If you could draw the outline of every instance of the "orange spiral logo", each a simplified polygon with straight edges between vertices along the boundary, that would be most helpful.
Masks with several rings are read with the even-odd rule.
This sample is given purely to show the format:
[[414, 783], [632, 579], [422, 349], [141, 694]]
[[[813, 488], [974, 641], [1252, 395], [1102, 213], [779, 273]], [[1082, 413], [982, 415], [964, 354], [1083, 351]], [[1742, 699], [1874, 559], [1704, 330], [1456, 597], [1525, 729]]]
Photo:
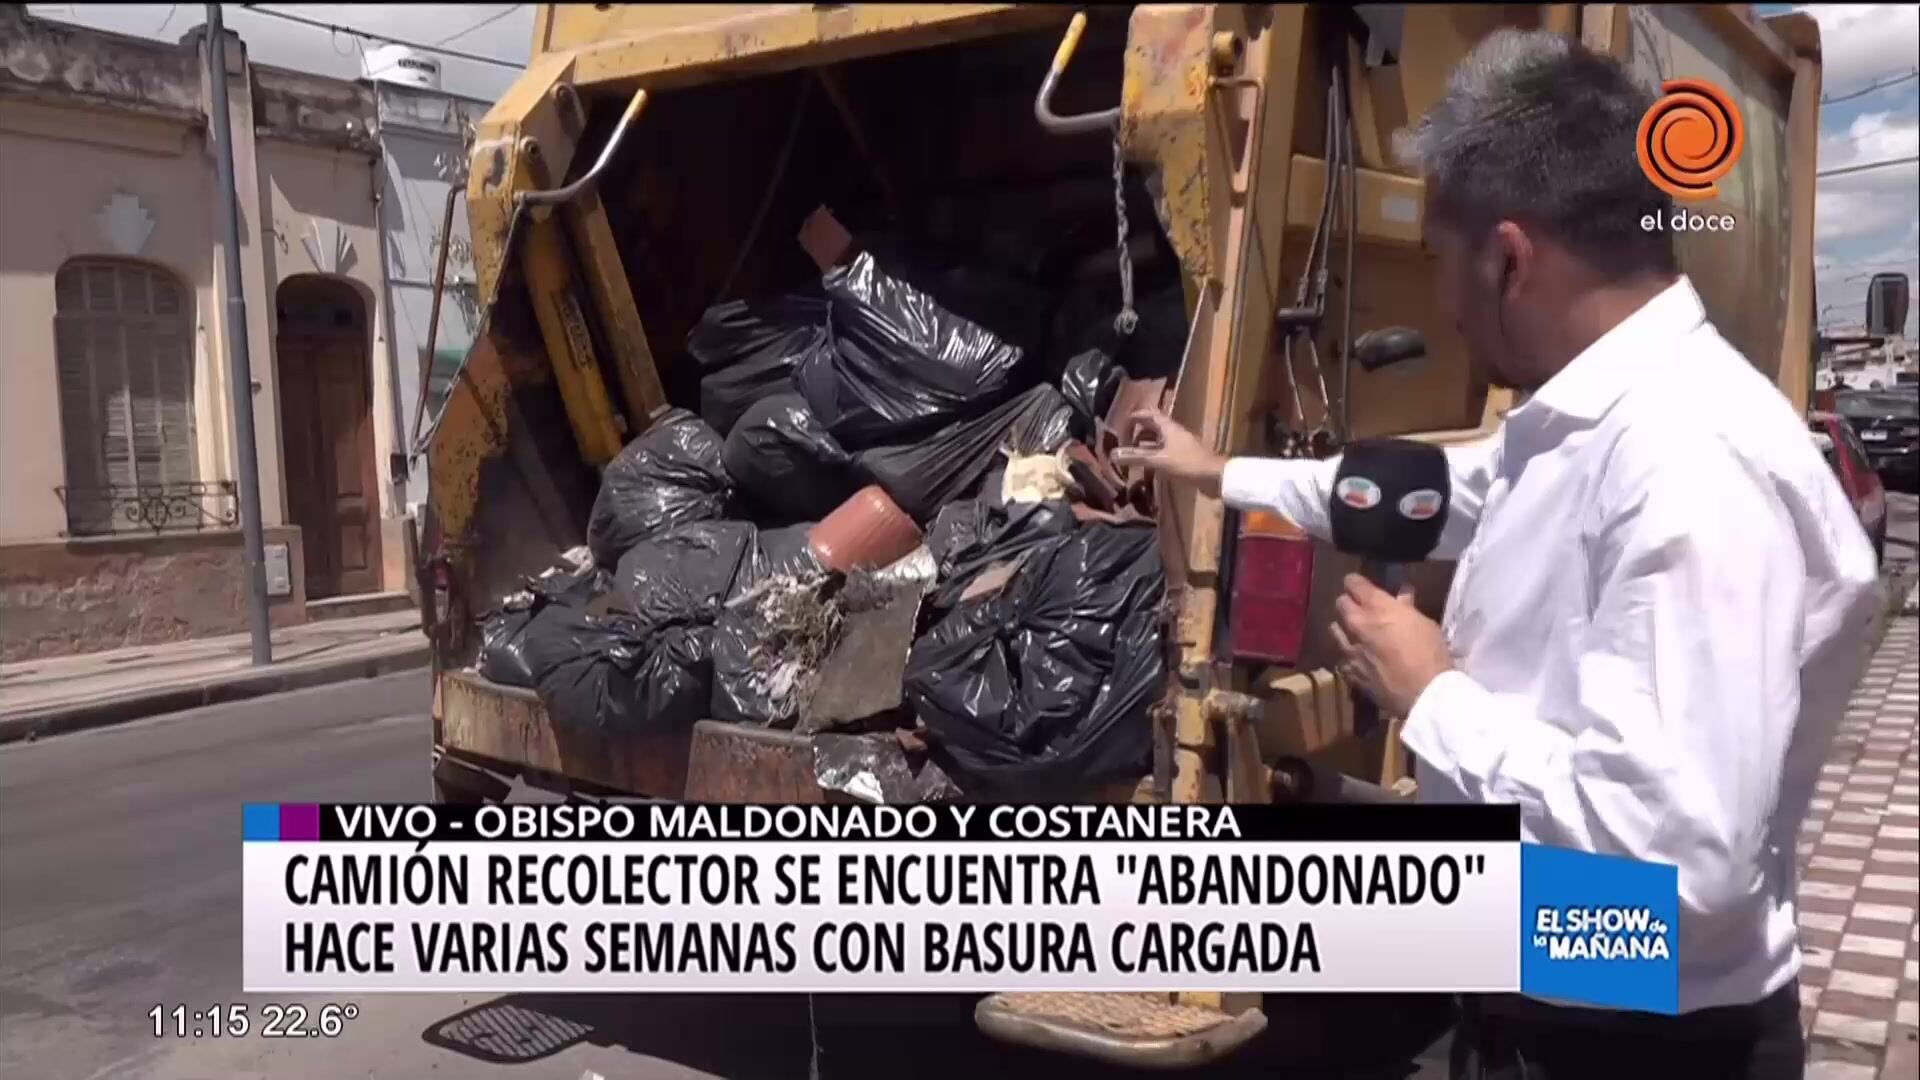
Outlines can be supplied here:
[[1647, 177], [1660, 189], [1678, 200], [1695, 201], [1713, 198], [1719, 193], [1715, 182], [1733, 169], [1744, 146], [1744, 125], [1740, 112], [1729, 95], [1716, 86], [1697, 80], [1670, 80], [1661, 85], [1665, 95], [1647, 111], [1638, 129], [1637, 158]]

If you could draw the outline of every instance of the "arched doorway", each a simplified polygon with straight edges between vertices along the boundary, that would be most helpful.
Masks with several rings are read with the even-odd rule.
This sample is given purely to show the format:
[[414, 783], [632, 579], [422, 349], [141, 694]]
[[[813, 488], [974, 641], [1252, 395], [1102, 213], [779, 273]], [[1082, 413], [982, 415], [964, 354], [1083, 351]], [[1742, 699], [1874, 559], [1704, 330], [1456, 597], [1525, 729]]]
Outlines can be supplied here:
[[275, 351], [280, 391], [282, 437], [288, 507], [293, 523], [302, 530], [306, 594], [309, 599], [376, 592], [381, 588], [380, 537], [373, 423], [370, 345], [365, 301], [353, 287], [335, 279], [306, 275], [287, 279], [278, 289]]

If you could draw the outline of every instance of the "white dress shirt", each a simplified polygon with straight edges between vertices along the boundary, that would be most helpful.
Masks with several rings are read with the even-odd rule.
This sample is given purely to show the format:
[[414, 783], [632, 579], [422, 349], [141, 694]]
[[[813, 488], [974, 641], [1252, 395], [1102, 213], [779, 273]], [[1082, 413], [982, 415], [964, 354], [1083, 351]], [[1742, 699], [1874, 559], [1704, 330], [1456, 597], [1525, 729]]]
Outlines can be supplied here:
[[[1437, 559], [1459, 558], [1442, 625], [1458, 669], [1431, 682], [1406, 719], [1401, 740], [1416, 757], [1421, 800], [1519, 803], [1526, 841], [1672, 864], [1680, 869], [1679, 991], [1681, 1011], [1760, 1000], [1796, 976], [1796, 836], [1862, 661], [1879, 590], [1873, 551], [1846, 498], [1789, 401], [1711, 327], [1693, 287], [1683, 277], [1589, 347], [1506, 418], [1488, 441], [1449, 450], [1453, 496]], [[1236, 458], [1225, 468], [1222, 494], [1231, 505], [1275, 511], [1324, 539], [1337, 462]]]

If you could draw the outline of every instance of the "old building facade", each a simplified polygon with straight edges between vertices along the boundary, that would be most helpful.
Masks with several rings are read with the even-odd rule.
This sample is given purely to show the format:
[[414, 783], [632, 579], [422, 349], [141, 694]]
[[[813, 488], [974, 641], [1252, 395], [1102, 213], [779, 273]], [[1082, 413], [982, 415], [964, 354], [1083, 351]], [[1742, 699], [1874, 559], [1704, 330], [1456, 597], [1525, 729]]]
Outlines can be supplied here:
[[[228, 305], [205, 36], [198, 28], [175, 43], [152, 42], [31, 18], [21, 5], [0, 5], [0, 279], [0, 617], [0, 657], [9, 661], [244, 630], [246, 605], [224, 322]], [[244, 42], [230, 33], [224, 43], [240, 217], [240, 254], [273, 619], [280, 625], [406, 593], [412, 579], [402, 412], [383, 231], [389, 184], [378, 139], [378, 106], [373, 86], [250, 64]]]
[[[375, 101], [383, 176], [381, 203], [389, 306], [394, 318], [388, 342], [394, 354], [405, 446], [445, 399], [452, 375], [473, 342], [479, 316], [464, 194], [467, 141], [488, 104], [440, 90], [438, 62], [402, 48], [369, 51], [368, 84]], [[424, 459], [393, 462], [396, 475], [408, 474], [403, 500], [412, 516], [420, 516], [428, 488]], [[444, 286], [437, 309], [434, 300], [436, 280], [444, 272]], [[424, 404], [421, 397], [423, 377], [427, 388]]]

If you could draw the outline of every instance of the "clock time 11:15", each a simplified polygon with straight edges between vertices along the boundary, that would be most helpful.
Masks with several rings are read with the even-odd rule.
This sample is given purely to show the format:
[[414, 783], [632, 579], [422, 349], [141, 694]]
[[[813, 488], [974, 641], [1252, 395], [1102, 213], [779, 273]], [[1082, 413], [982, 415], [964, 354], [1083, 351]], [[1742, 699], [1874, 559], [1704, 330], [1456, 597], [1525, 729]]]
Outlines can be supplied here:
[[168, 1006], [156, 1004], [149, 1012], [155, 1038], [245, 1037], [253, 1032], [264, 1038], [332, 1038], [341, 1034], [347, 1021], [357, 1018], [360, 1007], [351, 1003], [330, 1003], [311, 1011], [306, 1005], [269, 1003], [258, 1007], [259, 1024], [255, 1025], [247, 1004], [216, 1004], [203, 1009], [190, 1009], [184, 1005]]

